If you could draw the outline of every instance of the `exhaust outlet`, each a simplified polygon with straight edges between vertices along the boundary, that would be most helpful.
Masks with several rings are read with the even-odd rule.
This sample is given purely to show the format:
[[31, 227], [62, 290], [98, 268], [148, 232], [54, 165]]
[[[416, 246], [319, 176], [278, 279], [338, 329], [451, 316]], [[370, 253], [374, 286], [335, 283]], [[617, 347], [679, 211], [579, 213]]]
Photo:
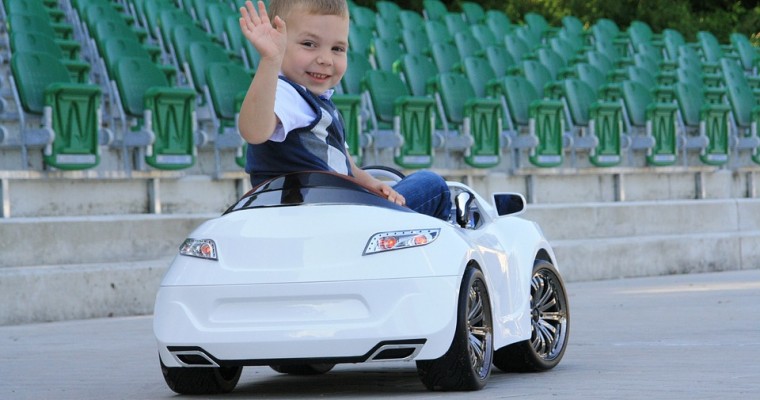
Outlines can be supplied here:
[[388, 344], [380, 346], [368, 359], [367, 362], [380, 361], [406, 361], [411, 360], [422, 350], [423, 343], [417, 344]]
[[188, 351], [172, 351], [171, 353], [177, 361], [180, 364], [184, 367], [219, 367], [219, 365], [205, 353], [201, 351], [195, 350], [190, 350]]

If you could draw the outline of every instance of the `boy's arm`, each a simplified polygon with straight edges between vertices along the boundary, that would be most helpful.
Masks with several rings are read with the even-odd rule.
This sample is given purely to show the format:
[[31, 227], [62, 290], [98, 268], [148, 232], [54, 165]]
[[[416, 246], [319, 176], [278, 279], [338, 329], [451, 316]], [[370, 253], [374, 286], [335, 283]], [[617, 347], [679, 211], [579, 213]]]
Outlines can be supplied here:
[[277, 87], [279, 74], [286, 47], [287, 37], [285, 22], [279, 16], [275, 16], [273, 27], [262, 1], [258, 1], [258, 13], [254, 7], [251, 1], [246, 1], [245, 7], [240, 7], [240, 28], [247, 40], [251, 42], [261, 56], [259, 65], [242, 104], [239, 119], [239, 127], [241, 135], [248, 143], [256, 144], [265, 142], [270, 138], [278, 122], [274, 110], [275, 94]]
[[351, 156], [349, 154], [348, 156], [351, 166], [351, 170], [352, 174], [357, 181], [364, 186], [372, 188], [386, 196], [388, 200], [402, 206], [405, 205], [405, 200], [403, 196], [394, 190], [387, 184], [373, 177], [366, 171], [356, 166]]

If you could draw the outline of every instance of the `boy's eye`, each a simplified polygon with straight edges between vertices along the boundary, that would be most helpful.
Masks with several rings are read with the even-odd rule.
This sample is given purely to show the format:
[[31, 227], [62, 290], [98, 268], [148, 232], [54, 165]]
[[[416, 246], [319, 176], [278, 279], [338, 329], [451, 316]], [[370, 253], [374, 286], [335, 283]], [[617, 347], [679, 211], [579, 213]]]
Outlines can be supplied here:
[[305, 47], [309, 47], [311, 48], [316, 47], [316, 42], [306, 41], [301, 44]]
[[335, 52], [346, 52], [346, 48], [344, 47], [333, 47], [332, 51], [333, 50]]

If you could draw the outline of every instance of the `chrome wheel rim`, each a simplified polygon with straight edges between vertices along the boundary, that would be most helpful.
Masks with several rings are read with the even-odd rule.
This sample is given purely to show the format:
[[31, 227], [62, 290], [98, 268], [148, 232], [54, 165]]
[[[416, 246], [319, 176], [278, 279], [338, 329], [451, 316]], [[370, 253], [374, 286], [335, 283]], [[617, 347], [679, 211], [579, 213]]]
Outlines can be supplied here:
[[538, 356], [547, 361], [553, 360], [561, 354], [566, 340], [568, 324], [568, 313], [566, 296], [557, 276], [549, 270], [542, 269], [534, 273], [531, 284], [531, 314], [532, 328], [531, 345]]
[[492, 361], [493, 347], [493, 330], [490, 309], [490, 305], [486, 296], [484, 296], [485, 291], [485, 287], [482, 281], [478, 280], [469, 288], [467, 310], [468, 351], [472, 368], [477, 372], [480, 377], [486, 376], [490, 370], [490, 366]]

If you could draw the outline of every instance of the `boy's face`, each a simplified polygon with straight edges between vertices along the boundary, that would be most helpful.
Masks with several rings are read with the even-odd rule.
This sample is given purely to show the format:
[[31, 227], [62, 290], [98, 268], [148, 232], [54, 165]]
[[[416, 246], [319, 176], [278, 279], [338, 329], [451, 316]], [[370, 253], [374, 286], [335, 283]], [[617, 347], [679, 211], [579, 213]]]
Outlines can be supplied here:
[[287, 14], [287, 29], [288, 43], [282, 65], [282, 72], [288, 78], [304, 86], [313, 93], [318, 95], [337, 85], [344, 74], [347, 66], [347, 60], [346, 53], [348, 46], [349, 21], [347, 17], [331, 15], [318, 15], [305, 12], [302, 7], [296, 7]]

